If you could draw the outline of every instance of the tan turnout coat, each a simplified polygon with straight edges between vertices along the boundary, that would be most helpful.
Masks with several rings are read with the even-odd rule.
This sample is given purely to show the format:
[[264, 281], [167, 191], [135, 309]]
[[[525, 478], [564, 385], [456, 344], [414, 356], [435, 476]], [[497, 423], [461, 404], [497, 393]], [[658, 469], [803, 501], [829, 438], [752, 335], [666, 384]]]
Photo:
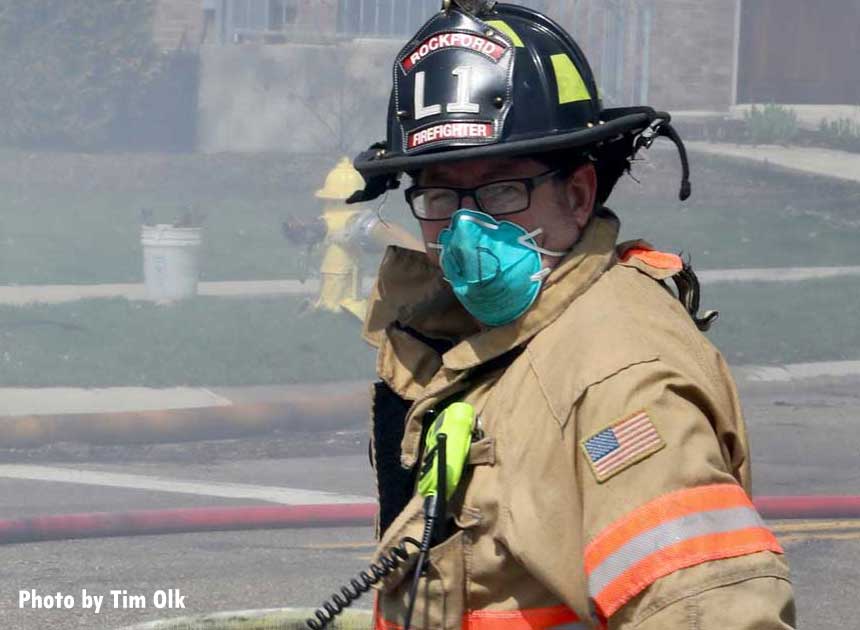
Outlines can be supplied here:
[[[421, 253], [393, 248], [386, 253], [365, 326], [365, 337], [378, 348], [378, 375], [397, 395], [412, 403], [407, 415], [401, 458], [403, 467], [414, 467], [419, 457], [424, 414], [454, 396], [476, 407], [481, 431], [471, 449], [469, 467], [450, 505], [458, 527], [451, 537], [431, 550], [429, 568], [421, 583], [412, 628], [455, 629], [607, 628], [617, 629], [774, 630], [794, 627], [794, 606], [787, 565], [777, 542], [750, 503], [749, 449], [737, 394], [725, 360], [698, 330], [686, 310], [659, 282], [678, 271], [659, 254], [637, 247], [632, 257], [617, 242], [619, 221], [606, 209], [593, 218], [576, 248], [555, 268], [533, 308], [514, 324], [480, 331], [454, 298], [436, 267]], [[412, 564], [406, 563], [381, 583], [376, 628], [400, 628], [405, 616]], [[389, 550], [405, 536], [420, 538], [423, 525], [421, 498], [416, 495], [384, 533], [378, 550]], [[455, 345], [441, 356], [420, 338], [450, 339]], [[490, 371], [479, 369], [519, 347], [523, 351]]]

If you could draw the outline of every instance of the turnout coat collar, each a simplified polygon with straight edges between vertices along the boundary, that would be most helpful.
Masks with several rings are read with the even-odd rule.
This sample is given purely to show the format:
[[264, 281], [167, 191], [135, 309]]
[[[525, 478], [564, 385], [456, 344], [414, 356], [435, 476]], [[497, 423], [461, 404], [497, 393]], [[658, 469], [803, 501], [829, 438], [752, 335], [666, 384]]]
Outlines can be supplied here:
[[456, 375], [486, 364], [525, 344], [552, 323], [616, 261], [615, 247], [620, 224], [616, 216], [606, 208], [594, 215], [577, 244], [548, 277], [536, 302], [524, 316], [505, 326], [482, 329], [459, 303], [439, 270], [424, 253], [393, 247], [387, 250], [371, 299], [363, 337], [378, 350], [377, 373], [398, 395], [408, 400], [418, 400], [441, 370], [454, 380]]

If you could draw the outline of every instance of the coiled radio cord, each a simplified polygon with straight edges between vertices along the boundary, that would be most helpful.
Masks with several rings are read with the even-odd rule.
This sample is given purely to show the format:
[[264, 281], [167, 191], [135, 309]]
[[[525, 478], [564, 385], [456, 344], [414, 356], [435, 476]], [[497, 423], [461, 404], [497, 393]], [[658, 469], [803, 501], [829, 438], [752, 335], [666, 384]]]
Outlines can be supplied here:
[[378, 563], [371, 564], [367, 571], [363, 571], [355, 578], [351, 580], [349, 586], [344, 586], [319, 608], [315, 612], [315, 618], [306, 619], [306, 626], [312, 630], [322, 630], [331, 624], [335, 618], [353, 603], [371, 590], [373, 586], [389, 575], [409, 559], [410, 554], [406, 547], [410, 545], [420, 551], [422, 546], [420, 542], [410, 537], [402, 538], [399, 545], [389, 550], [387, 554], [382, 556]]

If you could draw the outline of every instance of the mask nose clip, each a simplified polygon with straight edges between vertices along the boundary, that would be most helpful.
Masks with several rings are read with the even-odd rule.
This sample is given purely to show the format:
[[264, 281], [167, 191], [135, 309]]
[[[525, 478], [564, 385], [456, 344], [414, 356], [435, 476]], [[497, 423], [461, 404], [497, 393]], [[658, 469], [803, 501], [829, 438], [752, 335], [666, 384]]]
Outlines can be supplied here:
[[[496, 279], [499, 275], [501, 271], [501, 262], [498, 256], [488, 248], [479, 246], [476, 252], [479, 284], [484, 285]], [[484, 255], [488, 256], [493, 262], [495, 267], [491, 275], [484, 277], [484, 266], [483, 262], [485, 257]]]

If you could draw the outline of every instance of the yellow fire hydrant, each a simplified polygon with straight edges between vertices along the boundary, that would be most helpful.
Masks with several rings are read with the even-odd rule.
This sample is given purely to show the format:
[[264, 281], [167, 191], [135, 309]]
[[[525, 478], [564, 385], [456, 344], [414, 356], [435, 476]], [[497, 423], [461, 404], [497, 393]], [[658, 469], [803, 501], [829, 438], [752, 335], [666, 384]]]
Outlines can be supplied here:
[[368, 303], [362, 293], [362, 253], [380, 251], [390, 244], [422, 251], [422, 242], [397, 225], [382, 220], [374, 210], [359, 206], [347, 206], [345, 200], [357, 190], [364, 188], [364, 180], [353, 167], [349, 159], [344, 157], [327, 176], [324, 185], [314, 196], [324, 201], [323, 213], [317, 220], [310, 222], [290, 221], [284, 225], [285, 236], [291, 241], [309, 246], [321, 243], [324, 248], [320, 270], [320, 289], [318, 297], [310, 306], [314, 310], [349, 313], [363, 321]]

